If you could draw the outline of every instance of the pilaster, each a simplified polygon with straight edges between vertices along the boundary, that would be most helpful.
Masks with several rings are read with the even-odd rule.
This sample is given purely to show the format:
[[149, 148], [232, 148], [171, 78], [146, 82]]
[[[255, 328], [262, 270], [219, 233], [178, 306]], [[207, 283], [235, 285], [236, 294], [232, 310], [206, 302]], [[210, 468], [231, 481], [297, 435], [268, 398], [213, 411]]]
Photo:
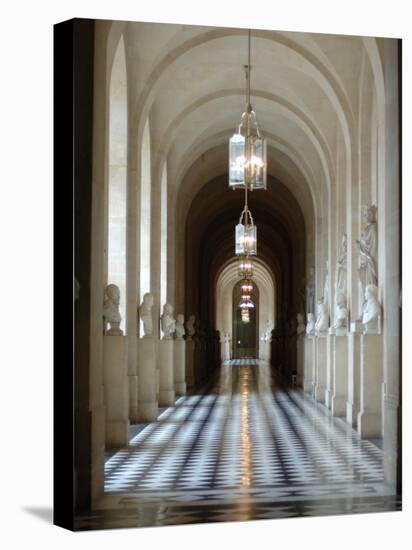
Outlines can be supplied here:
[[127, 351], [127, 337], [118, 335], [105, 335], [104, 340], [104, 386], [106, 418], [106, 445], [113, 448], [128, 447], [129, 414], [129, 401]]

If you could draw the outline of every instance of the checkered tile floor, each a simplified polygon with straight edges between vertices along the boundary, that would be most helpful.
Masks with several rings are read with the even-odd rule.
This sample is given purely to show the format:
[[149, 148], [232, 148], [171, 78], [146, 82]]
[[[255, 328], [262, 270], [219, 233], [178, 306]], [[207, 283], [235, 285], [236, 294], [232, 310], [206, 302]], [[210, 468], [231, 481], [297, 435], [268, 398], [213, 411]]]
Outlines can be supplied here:
[[[100, 512], [93, 518], [79, 518], [78, 529], [95, 528], [101, 519], [100, 527], [113, 526], [110, 521], [128, 522], [136, 526], [235, 520], [337, 513], [348, 513], [348, 498], [353, 499], [349, 512], [374, 511], [380, 506], [386, 509], [393, 504], [393, 496], [383, 482], [383, 455], [380, 449], [368, 441], [359, 439], [356, 433], [341, 420], [332, 418], [327, 410], [297, 390], [273, 388], [268, 364], [242, 359], [225, 363], [220, 370], [220, 377], [208, 392], [180, 397], [174, 406], [164, 411], [155, 422], [148, 425], [131, 440], [129, 448], [121, 450], [107, 460], [105, 468], [105, 493]], [[166, 502], [168, 512], [159, 519], [159, 510]], [[346, 500], [344, 508], [339, 498]], [[250, 517], [251, 503], [254, 511]]]

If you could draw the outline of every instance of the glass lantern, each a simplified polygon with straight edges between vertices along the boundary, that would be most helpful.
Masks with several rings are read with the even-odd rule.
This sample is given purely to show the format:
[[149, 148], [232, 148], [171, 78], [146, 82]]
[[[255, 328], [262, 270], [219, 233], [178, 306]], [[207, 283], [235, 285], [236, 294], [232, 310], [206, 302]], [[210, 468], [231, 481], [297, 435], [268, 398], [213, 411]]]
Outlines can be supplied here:
[[249, 309], [245, 308], [244, 307], [241, 311], [241, 318], [242, 322], [246, 323], [250, 322]]
[[245, 187], [245, 162], [246, 158], [245, 153], [245, 144], [246, 140], [244, 136], [239, 133], [235, 133], [229, 140], [229, 186], [234, 189]]
[[248, 104], [246, 111], [242, 115], [241, 122], [236, 133], [229, 139], [229, 187], [233, 189], [242, 188], [246, 188], [252, 191], [260, 189], [266, 190], [267, 184], [267, 149], [266, 140], [261, 136], [255, 113]]
[[254, 303], [250, 300], [250, 296], [248, 299], [243, 300], [243, 296], [238, 307], [242, 309], [251, 309], [255, 307]]
[[251, 261], [248, 256], [242, 256], [240, 258], [238, 272], [240, 277], [245, 279], [249, 279], [253, 277], [253, 266]]
[[241, 289], [242, 293], [251, 293], [253, 289], [253, 285], [251, 281], [247, 279], [243, 281], [241, 285]]
[[[257, 255], [257, 227], [253, 223], [253, 219], [251, 223], [240, 223], [236, 225], [235, 230], [235, 255]], [[243, 212], [242, 215], [243, 218]]]

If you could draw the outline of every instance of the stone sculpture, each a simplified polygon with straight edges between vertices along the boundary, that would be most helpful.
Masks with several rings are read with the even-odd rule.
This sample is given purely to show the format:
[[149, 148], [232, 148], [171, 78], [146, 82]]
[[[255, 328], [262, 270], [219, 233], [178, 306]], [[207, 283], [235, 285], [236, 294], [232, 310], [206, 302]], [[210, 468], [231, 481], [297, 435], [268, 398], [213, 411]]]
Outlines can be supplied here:
[[123, 335], [123, 331], [120, 329], [121, 317], [119, 310], [120, 298], [120, 291], [118, 286], [114, 284], [110, 284], [106, 286], [105, 293], [105, 297], [103, 307], [103, 316], [105, 321], [110, 325], [110, 329], [106, 331], [106, 335]]
[[336, 296], [340, 293], [346, 295], [347, 283], [347, 237], [346, 233], [343, 233], [342, 238], [339, 254], [337, 261], [336, 270], [335, 295]]
[[304, 316], [302, 313], [298, 313], [297, 316], [297, 335], [299, 336], [304, 333], [305, 333], [306, 329], [304, 321]]
[[314, 267], [310, 267], [309, 273], [308, 277], [306, 281], [306, 310], [307, 314], [310, 313], [314, 313], [315, 286], [314, 279]]
[[319, 300], [317, 308], [318, 316], [315, 326], [315, 330], [317, 334], [326, 332], [329, 327], [328, 310], [327, 303]]
[[336, 297], [335, 316], [335, 320], [333, 328], [337, 329], [339, 328], [343, 328], [347, 326], [348, 311], [346, 305], [346, 296], [343, 292], [339, 291]]
[[192, 340], [195, 333], [195, 326], [194, 328], [195, 320], [195, 316], [193, 315], [191, 315], [186, 323], [187, 338], [185, 338], [189, 341], [191, 341]]
[[153, 337], [153, 331], [152, 308], [154, 299], [152, 293], [146, 293], [143, 297], [143, 301], [139, 308], [139, 313], [143, 326], [144, 338]]
[[166, 340], [172, 339], [175, 331], [176, 320], [173, 317], [173, 306], [170, 304], [165, 304], [163, 309], [163, 313], [161, 317], [161, 323], [163, 335], [163, 339]]
[[307, 317], [306, 334], [309, 336], [313, 336], [315, 333], [315, 317], [313, 313], [309, 313], [308, 312]]
[[176, 339], [178, 340], [182, 340], [185, 334], [184, 321], [184, 315], [182, 314], [178, 314], [176, 318], [175, 333]]
[[272, 322], [269, 320], [267, 320], [266, 323], [266, 329], [264, 333], [264, 341], [266, 342], [270, 342], [271, 340]]
[[362, 216], [364, 225], [360, 239], [356, 241], [359, 253], [359, 266], [358, 271], [362, 289], [362, 295], [366, 298], [366, 287], [369, 285], [377, 285], [377, 271], [376, 267], [377, 247], [377, 233], [376, 210], [376, 206], [362, 206]]
[[381, 311], [381, 307], [378, 298], [378, 286], [370, 284], [366, 286], [365, 295], [365, 301], [363, 311], [362, 321], [365, 327], [366, 331], [372, 330], [376, 330], [378, 327], [378, 319]]

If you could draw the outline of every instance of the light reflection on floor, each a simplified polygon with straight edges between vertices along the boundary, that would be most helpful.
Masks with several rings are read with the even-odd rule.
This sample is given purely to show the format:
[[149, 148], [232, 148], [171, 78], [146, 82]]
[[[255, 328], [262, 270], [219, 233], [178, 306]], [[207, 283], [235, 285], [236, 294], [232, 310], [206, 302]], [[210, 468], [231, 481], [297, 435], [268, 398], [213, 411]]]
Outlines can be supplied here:
[[161, 525], [366, 512], [399, 509], [400, 503], [383, 481], [383, 452], [371, 442], [359, 439], [356, 433], [343, 421], [332, 417], [327, 410], [300, 391], [272, 387], [269, 364], [253, 361], [239, 361], [224, 364], [214, 385], [206, 392], [180, 397], [175, 404], [160, 415], [157, 421], [146, 426], [131, 440], [129, 448], [115, 453], [105, 464], [105, 495], [92, 515], [77, 518], [77, 529], [89, 529]]

